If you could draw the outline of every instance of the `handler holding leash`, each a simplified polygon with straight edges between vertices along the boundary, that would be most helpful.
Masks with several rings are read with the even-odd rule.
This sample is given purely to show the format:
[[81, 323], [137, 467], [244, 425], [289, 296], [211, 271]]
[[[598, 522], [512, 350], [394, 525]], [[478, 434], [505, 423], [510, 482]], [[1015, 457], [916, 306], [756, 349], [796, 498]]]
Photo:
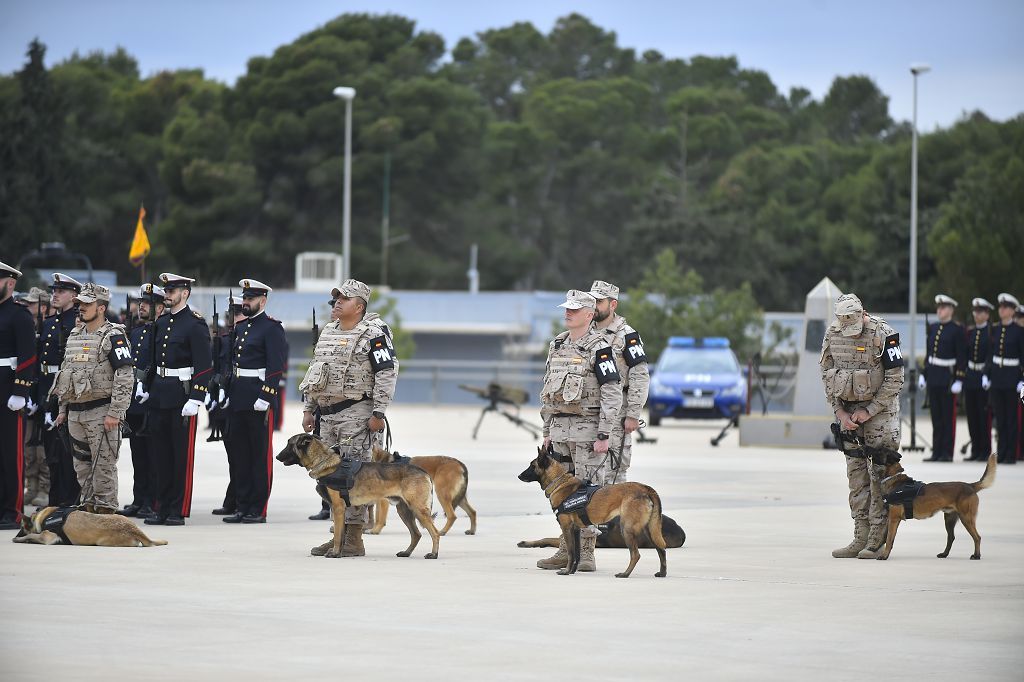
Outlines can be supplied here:
[[[543, 387], [541, 393], [543, 428], [545, 450], [550, 446], [563, 461], [571, 460], [577, 477], [598, 485], [606, 483], [609, 458], [609, 437], [617, 427], [623, 398], [616, 354], [613, 348], [614, 334], [592, 327], [598, 301], [592, 294], [571, 289], [560, 307], [565, 308], [566, 331], [557, 335], [549, 346]], [[578, 571], [593, 571], [597, 568], [594, 553], [598, 533], [592, 526], [581, 530]], [[540, 569], [559, 569], [568, 565], [566, 542], [563, 536], [556, 554], [537, 563]]]
[[[332, 291], [337, 319], [324, 326], [315, 347], [313, 360], [298, 389], [305, 394], [303, 428], [308, 433], [314, 428], [314, 411], [319, 407], [321, 436], [329, 446], [339, 446], [341, 457], [372, 461], [372, 446], [386, 426], [385, 412], [394, 396], [399, 366], [394, 353], [391, 331], [377, 313], [366, 313], [371, 291], [368, 285], [350, 278]], [[362, 538], [363, 526], [369, 521], [369, 505], [346, 507], [342, 556], [365, 556]], [[334, 541], [330, 541], [311, 551], [318, 556], [325, 554]]]
[[[825, 334], [820, 361], [825, 393], [842, 431], [854, 433], [868, 446], [898, 449], [900, 442], [899, 394], [904, 382], [904, 364], [897, 334], [883, 319], [867, 315], [859, 298], [852, 293], [838, 297], [835, 309], [837, 320], [831, 323]], [[855, 523], [854, 538], [847, 546], [833, 551], [834, 558], [876, 558], [885, 541], [887, 519], [879, 485], [885, 466], [869, 462], [861, 448], [841, 438], [839, 444], [846, 456], [851, 515]]]

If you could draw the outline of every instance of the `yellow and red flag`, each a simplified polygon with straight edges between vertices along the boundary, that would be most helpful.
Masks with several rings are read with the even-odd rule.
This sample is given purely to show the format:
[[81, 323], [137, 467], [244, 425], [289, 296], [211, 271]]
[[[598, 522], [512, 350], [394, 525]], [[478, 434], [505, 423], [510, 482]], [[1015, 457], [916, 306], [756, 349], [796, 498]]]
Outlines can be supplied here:
[[151, 249], [149, 239], [143, 223], [143, 220], [146, 214], [144, 207], [140, 206], [140, 210], [134, 235], [130, 249], [129, 258], [132, 265], [137, 267], [142, 263], [149, 254]]

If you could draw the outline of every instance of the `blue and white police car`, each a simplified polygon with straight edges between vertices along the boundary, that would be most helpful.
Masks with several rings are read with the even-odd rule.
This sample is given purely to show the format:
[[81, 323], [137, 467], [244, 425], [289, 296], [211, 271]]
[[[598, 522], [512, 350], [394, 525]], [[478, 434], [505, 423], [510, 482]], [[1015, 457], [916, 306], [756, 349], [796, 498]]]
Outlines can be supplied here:
[[747, 399], [747, 381], [727, 338], [719, 337], [696, 338], [692, 337], [670, 337], [667, 345], [653, 368], [648, 399], [649, 424], [656, 427], [663, 418], [677, 418], [732, 419], [745, 411]]

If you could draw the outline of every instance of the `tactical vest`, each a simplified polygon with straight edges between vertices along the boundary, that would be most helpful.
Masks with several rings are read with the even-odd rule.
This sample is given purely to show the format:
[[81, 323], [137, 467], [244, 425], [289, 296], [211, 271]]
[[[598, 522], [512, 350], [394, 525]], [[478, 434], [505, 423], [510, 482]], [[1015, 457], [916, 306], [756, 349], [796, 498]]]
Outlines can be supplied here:
[[325, 326], [314, 348], [313, 360], [298, 388], [319, 403], [330, 403], [345, 399], [358, 400], [371, 395], [374, 383], [373, 371], [370, 361], [370, 340], [386, 333], [379, 317], [372, 313], [350, 330], [342, 330], [338, 322], [333, 322]]
[[835, 366], [825, 371], [824, 382], [827, 395], [848, 402], [860, 402], [869, 401], [882, 386], [884, 378], [884, 369], [881, 362], [884, 336], [880, 329], [882, 321], [870, 315], [860, 336], [848, 337], [842, 335], [837, 324], [830, 325], [826, 333], [829, 351]]
[[78, 403], [111, 397], [114, 383], [114, 371], [108, 359], [111, 347], [108, 337], [116, 333], [124, 334], [125, 326], [108, 322], [94, 332], [89, 332], [84, 325], [77, 326], [67, 340], [64, 359], [54, 385], [54, 392], [60, 402], [71, 402]]
[[580, 415], [599, 412], [601, 403], [601, 388], [594, 371], [595, 352], [599, 349], [609, 345], [608, 340], [599, 332], [592, 330], [577, 342], [570, 341], [567, 332], [563, 332], [555, 338], [548, 358], [544, 382], [540, 396], [543, 405], [550, 407], [557, 413]]

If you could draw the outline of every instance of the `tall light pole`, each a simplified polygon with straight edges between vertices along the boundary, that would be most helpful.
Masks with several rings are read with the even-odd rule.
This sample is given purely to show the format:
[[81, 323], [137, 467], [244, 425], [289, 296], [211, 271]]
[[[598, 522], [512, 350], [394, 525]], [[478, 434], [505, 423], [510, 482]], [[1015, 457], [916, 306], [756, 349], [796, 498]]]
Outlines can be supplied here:
[[356, 94], [356, 89], [349, 87], [339, 86], [334, 89], [333, 94], [345, 100], [346, 104], [345, 129], [344, 181], [343, 202], [343, 253], [341, 281], [345, 281], [351, 276], [350, 259], [351, 212], [351, 139], [352, 117], [352, 102]]
[[912, 133], [911, 206], [909, 287], [909, 353], [911, 370], [910, 375], [911, 449], [916, 449], [916, 392], [917, 388], [916, 375], [917, 366], [915, 341], [917, 296], [917, 241], [918, 163], [917, 100], [918, 76], [930, 71], [931, 67], [923, 62], [910, 65], [910, 70], [913, 76], [913, 110]]

